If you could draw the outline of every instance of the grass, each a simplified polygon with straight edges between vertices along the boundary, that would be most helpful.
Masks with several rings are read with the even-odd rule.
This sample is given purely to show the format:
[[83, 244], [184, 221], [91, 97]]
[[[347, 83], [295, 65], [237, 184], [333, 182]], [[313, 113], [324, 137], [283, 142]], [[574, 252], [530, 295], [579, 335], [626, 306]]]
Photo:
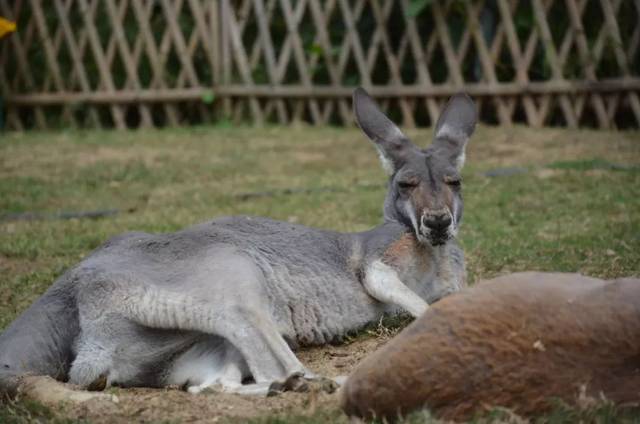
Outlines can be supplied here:
[[[561, 403], [557, 404], [552, 411], [532, 421], [537, 424], [571, 424], [578, 423], [611, 424], [615, 423], [626, 424], [635, 424], [640, 422], [640, 415], [636, 409], [621, 409], [607, 402], [598, 403], [580, 408], [573, 408]], [[84, 424], [89, 422], [82, 420], [71, 420], [59, 417], [46, 407], [29, 401], [5, 403], [5, 408], [0, 408], [0, 422], [8, 424], [29, 424], [45, 422], [55, 424]], [[242, 420], [246, 424], [322, 424], [326, 423], [343, 424], [350, 424], [349, 420], [339, 409], [320, 409], [311, 414], [279, 414], [252, 419]], [[497, 408], [476, 417], [469, 423], [476, 424], [524, 424], [530, 422], [507, 409]], [[402, 420], [402, 424], [442, 424], [443, 422], [435, 418], [426, 410], [413, 413]], [[224, 420], [218, 421], [225, 424], [232, 424], [238, 420]]]
[[[380, 223], [385, 178], [373, 148], [356, 129], [315, 128], [242, 128], [202, 127], [198, 128], [126, 132], [74, 131], [1, 135], [0, 142], [0, 328], [4, 328], [61, 274], [112, 235], [131, 230], [170, 232], [220, 215], [237, 214], [262, 215], [340, 231], [361, 231]], [[607, 278], [640, 273], [640, 133], [554, 130], [533, 130], [521, 128], [479, 128], [468, 149], [464, 180], [465, 213], [460, 238], [466, 252], [470, 282], [517, 270], [572, 271]], [[119, 213], [100, 219], [55, 219], [56, 213], [116, 209]], [[525, 172], [488, 178], [484, 172], [509, 167], [525, 168]], [[409, 132], [417, 144], [427, 145], [431, 131], [419, 130]], [[15, 220], [24, 213], [38, 213], [39, 219]]]
[[0, 423], [7, 424], [18, 424], [41, 423], [45, 422], [52, 424], [83, 424], [83, 422], [58, 417], [51, 409], [36, 402], [28, 400], [20, 401], [8, 401], [1, 405], [0, 410]]

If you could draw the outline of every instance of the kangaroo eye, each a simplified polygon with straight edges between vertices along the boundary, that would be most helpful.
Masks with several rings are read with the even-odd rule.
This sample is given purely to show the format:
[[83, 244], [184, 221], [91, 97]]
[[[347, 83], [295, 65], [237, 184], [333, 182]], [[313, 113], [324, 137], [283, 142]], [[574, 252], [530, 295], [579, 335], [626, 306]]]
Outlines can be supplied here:
[[398, 185], [400, 189], [406, 190], [414, 188], [418, 185], [418, 181], [416, 180], [402, 180], [398, 182]]
[[449, 185], [451, 186], [458, 187], [461, 185], [461, 177], [455, 176], [445, 176], [444, 178], [444, 182]]

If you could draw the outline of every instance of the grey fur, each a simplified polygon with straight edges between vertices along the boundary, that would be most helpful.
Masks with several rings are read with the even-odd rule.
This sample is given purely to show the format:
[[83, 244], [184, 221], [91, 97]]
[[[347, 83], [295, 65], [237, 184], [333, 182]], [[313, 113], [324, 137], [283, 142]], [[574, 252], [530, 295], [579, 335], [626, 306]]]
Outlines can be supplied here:
[[[346, 334], [380, 318], [384, 314], [406, 310], [415, 315], [423, 313], [429, 303], [464, 286], [464, 257], [454, 238], [461, 215], [459, 187], [449, 188], [440, 180], [447, 177], [457, 150], [465, 145], [469, 132], [452, 147], [439, 147], [438, 141], [426, 151], [416, 148], [379, 110], [363, 89], [356, 90], [354, 102], [359, 123], [384, 155], [391, 157], [393, 165], [384, 210], [384, 223], [368, 232], [347, 234], [321, 230], [258, 217], [224, 217], [170, 234], [129, 233], [113, 238], [59, 278], [52, 287], [0, 335], [0, 388], [10, 390], [14, 377], [30, 373], [47, 375], [87, 387], [101, 379], [123, 386], [161, 386], [180, 383], [196, 391], [217, 383], [224, 389], [246, 393], [260, 392], [272, 382], [300, 372], [312, 377], [290, 349], [300, 345], [315, 345], [337, 342]], [[438, 209], [454, 217], [451, 234], [432, 236], [424, 221], [429, 212]], [[452, 128], [468, 128], [469, 122], [458, 125], [455, 108], [462, 108], [465, 121], [471, 100], [444, 112], [444, 124]], [[410, 196], [397, 183], [409, 173], [420, 183]], [[451, 190], [452, 203], [441, 200], [446, 190]], [[447, 150], [447, 155], [433, 154], [432, 150]], [[459, 136], [450, 130], [446, 139]]]

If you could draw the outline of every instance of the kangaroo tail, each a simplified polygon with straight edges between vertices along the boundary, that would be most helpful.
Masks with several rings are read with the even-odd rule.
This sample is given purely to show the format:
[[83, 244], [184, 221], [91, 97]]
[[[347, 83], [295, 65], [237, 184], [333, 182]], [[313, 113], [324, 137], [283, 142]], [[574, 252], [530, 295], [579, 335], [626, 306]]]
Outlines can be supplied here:
[[73, 343], [79, 332], [79, 324], [77, 308], [71, 278], [65, 274], [46, 292], [15, 320], [10, 324], [0, 336], [0, 391], [10, 393], [15, 389], [18, 377], [28, 374], [45, 375], [57, 379], [65, 379], [73, 357]]

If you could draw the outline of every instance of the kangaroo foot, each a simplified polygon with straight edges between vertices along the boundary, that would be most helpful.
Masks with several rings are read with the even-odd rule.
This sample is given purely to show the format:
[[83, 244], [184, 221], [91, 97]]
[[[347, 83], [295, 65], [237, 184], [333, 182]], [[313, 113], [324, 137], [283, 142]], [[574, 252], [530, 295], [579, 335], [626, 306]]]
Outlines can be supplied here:
[[107, 378], [105, 374], [101, 374], [101, 375], [92, 382], [91, 382], [87, 388], [88, 391], [92, 391], [92, 392], [105, 390], [105, 389], [107, 385]]
[[309, 385], [302, 372], [297, 372], [292, 374], [282, 381], [276, 381], [271, 384], [268, 389], [267, 396], [274, 396], [287, 391], [302, 392], [309, 392]]
[[274, 396], [287, 391], [300, 392], [318, 391], [325, 392], [330, 394], [335, 392], [338, 388], [340, 384], [335, 380], [315, 375], [311, 376], [311, 377], [299, 372], [291, 375], [283, 381], [277, 381], [271, 384], [268, 391], [267, 396]]

